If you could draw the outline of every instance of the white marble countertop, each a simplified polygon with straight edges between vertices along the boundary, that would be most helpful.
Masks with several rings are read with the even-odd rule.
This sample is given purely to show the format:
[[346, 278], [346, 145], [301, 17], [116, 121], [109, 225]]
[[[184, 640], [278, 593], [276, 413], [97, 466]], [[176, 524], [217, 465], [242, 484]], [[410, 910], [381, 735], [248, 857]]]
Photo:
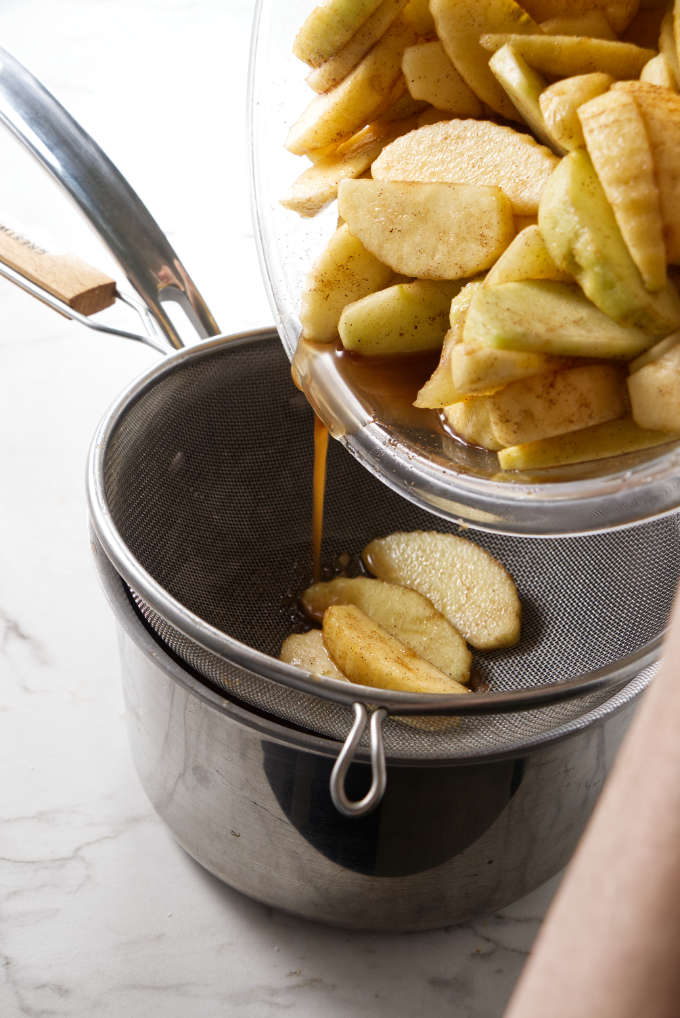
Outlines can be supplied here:
[[[98, 337], [64, 320], [5, 283], [0, 286], [0, 436], [2, 472], [0, 498], [0, 1015], [138, 1018], [233, 1015], [265, 1018], [288, 1010], [296, 1015], [485, 1018], [500, 1016], [554, 888], [554, 882], [497, 916], [462, 927], [409, 936], [360, 935], [320, 928], [253, 903], [208, 876], [175, 844], [142, 793], [128, 755], [113, 622], [89, 559], [83, 474], [89, 438], [108, 403], [156, 357], [150, 350], [122, 340]], [[237, 331], [271, 322], [257, 263], [247, 198], [245, 88], [252, 0], [5, 0], [0, 9], [0, 40], [35, 72], [98, 140], [145, 200], [196, 278], [223, 329]], [[108, 269], [112, 265], [78, 216], [19, 148], [1, 135], [0, 219]]]

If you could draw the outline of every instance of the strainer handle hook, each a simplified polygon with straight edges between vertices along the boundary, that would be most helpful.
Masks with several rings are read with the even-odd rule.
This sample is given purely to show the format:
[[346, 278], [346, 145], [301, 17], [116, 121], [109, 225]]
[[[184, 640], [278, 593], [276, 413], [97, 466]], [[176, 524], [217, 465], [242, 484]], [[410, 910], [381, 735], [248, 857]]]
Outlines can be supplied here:
[[[373, 811], [381, 801], [386, 788], [387, 776], [382, 725], [389, 713], [381, 707], [369, 715], [366, 705], [356, 702], [353, 705], [354, 722], [335, 764], [330, 779], [330, 792], [333, 803], [338, 811], [346, 817], [354, 818], [365, 815]], [[359, 800], [353, 801], [348, 798], [345, 788], [346, 775], [353, 760], [356, 749], [368, 724], [370, 735], [370, 756], [372, 779], [370, 788], [364, 797]]]

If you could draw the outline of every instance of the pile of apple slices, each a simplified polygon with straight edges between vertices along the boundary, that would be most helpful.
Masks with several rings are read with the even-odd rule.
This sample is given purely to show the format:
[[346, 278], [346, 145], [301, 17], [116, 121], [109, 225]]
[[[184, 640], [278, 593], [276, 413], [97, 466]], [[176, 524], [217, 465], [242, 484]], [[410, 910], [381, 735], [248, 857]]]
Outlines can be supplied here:
[[373, 687], [416, 693], [464, 694], [470, 677], [472, 659], [469, 647], [486, 650], [516, 645], [520, 635], [521, 608], [515, 584], [503, 565], [476, 544], [454, 535], [421, 531], [395, 534], [371, 541], [363, 551], [363, 561], [373, 577], [339, 578], [311, 585], [300, 599], [309, 621], [323, 628], [289, 636], [282, 645], [280, 658], [311, 673]]
[[337, 197], [340, 226], [309, 274], [302, 297], [300, 319], [305, 340], [335, 344], [367, 358], [441, 350], [440, 365], [418, 394], [415, 406], [440, 412], [458, 437], [496, 453], [504, 470], [526, 470], [608, 457], [669, 442], [680, 437], [680, 300], [671, 268], [680, 263], [680, 113], [678, 42], [680, 2], [621, 0], [483, 0], [328, 0], [312, 12], [297, 36], [294, 52], [313, 67], [308, 83], [320, 93], [289, 132], [288, 149], [312, 160], [283, 203], [303, 215], [313, 215]]

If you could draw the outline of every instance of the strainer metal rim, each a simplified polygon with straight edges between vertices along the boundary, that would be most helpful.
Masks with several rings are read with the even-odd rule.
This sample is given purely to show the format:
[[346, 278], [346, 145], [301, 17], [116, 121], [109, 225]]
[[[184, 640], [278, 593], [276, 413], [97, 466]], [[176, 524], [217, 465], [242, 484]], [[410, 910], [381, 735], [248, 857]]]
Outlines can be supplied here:
[[208, 356], [226, 343], [236, 348], [250, 343], [278, 338], [275, 330], [268, 328], [217, 337], [173, 353], [145, 372], [121, 393], [102, 420], [91, 443], [87, 472], [87, 495], [93, 528], [107, 556], [126, 584], [158, 614], [166, 619], [187, 638], [227, 662], [235, 664], [254, 675], [309, 694], [349, 706], [357, 702], [385, 708], [392, 714], [472, 715], [505, 713], [545, 706], [589, 692], [609, 688], [614, 692], [656, 661], [663, 643], [660, 636], [640, 650], [608, 666], [567, 681], [515, 692], [442, 696], [402, 693], [345, 683], [328, 678], [320, 679], [292, 665], [286, 664], [231, 637], [191, 612], [158, 583], [131, 552], [116, 526], [107, 504], [104, 470], [108, 444], [126, 410], [160, 380], [186, 359]]

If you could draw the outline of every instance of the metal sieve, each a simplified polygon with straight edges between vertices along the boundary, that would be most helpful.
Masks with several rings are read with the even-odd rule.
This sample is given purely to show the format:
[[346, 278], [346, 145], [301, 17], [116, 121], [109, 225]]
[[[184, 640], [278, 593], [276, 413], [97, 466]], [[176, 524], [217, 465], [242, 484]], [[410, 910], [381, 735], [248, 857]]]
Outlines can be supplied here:
[[[677, 516], [607, 535], [541, 541], [470, 532], [464, 534], [499, 558], [516, 579], [524, 611], [523, 636], [518, 648], [475, 654], [474, 672], [489, 692], [465, 697], [419, 697], [319, 680], [276, 660], [282, 640], [291, 632], [291, 603], [311, 579], [311, 532], [312, 414], [303, 396], [292, 386], [287, 362], [275, 333], [267, 332], [234, 339], [210, 341], [172, 356], [137, 382], [114, 407], [94, 440], [90, 469], [90, 503], [96, 535], [126, 584], [137, 609], [162, 643], [205, 681], [228, 696], [297, 727], [336, 739], [349, 738], [343, 763], [348, 763], [371, 711], [374, 721], [370, 743], [374, 758], [463, 759], [512, 752], [577, 724], [585, 716], [606, 706], [624, 682], [627, 696], [645, 684], [668, 618], [680, 568], [680, 525]], [[404, 529], [458, 530], [404, 500], [370, 475], [336, 442], [329, 453], [323, 561], [330, 568], [342, 554], [355, 554], [373, 537]], [[461, 714], [459, 723], [408, 724], [407, 714]], [[335, 775], [334, 795], [348, 813], [354, 807], [342, 800], [342, 772]]]
[[[93, 528], [137, 609], [159, 642], [205, 683], [258, 712], [328, 738], [345, 740], [331, 778], [331, 797], [340, 811], [351, 816], [367, 812], [380, 801], [386, 782], [385, 757], [425, 761], [489, 759], [560, 738], [593, 722], [638, 693], [650, 679], [680, 570], [680, 530], [676, 516], [611, 534], [543, 541], [465, 532], [502, 561], [516, 579], [524, 608], [523, 641], [510, 651], [476, 655], [475, 672], [488, 691], [464, 697], [414, 696], [319, 679], [277, 660], [278, 647], [291, 628], [291, 604], [310, 579], [312, 415], [305, 398], [292, 386], [288, 364], [276, 333], [269, 331], [238, 337], [219, 337], [174, 353], [132, 385], [110, 411], [95, 437], [90, 458], [88, 488]], [[78, 202], [117, 257], [146, 308], [141, 319], [150, 336], [124, 333], [159, 348], [182, 345], [162, 302], [181, 298], [200, 337], [210, 333], [213, 321], [194, 284], [143, 205], [94, 142], [28, 72], [5, 54], [0, 69], [0, 116]], [[340, 554], [356, 554], [369, 539], [400, 529], [458, 529], [454, 523], [441, 521], [380, 483], [337, 443], [332, 443], [329, 458], [324, 557], [330, 566]], [[369, 746], [374, 774], [370, 791], [356, 803], [349, 800], [343, 783], [354, 753], [362, 743]], [[69, 316], [99, 329], [18, 271], [0, 271]], [[452, 714], [461, 717], [457, 724], [436, 718]], [[434, 715], [413, 725], [409, 715]]]

